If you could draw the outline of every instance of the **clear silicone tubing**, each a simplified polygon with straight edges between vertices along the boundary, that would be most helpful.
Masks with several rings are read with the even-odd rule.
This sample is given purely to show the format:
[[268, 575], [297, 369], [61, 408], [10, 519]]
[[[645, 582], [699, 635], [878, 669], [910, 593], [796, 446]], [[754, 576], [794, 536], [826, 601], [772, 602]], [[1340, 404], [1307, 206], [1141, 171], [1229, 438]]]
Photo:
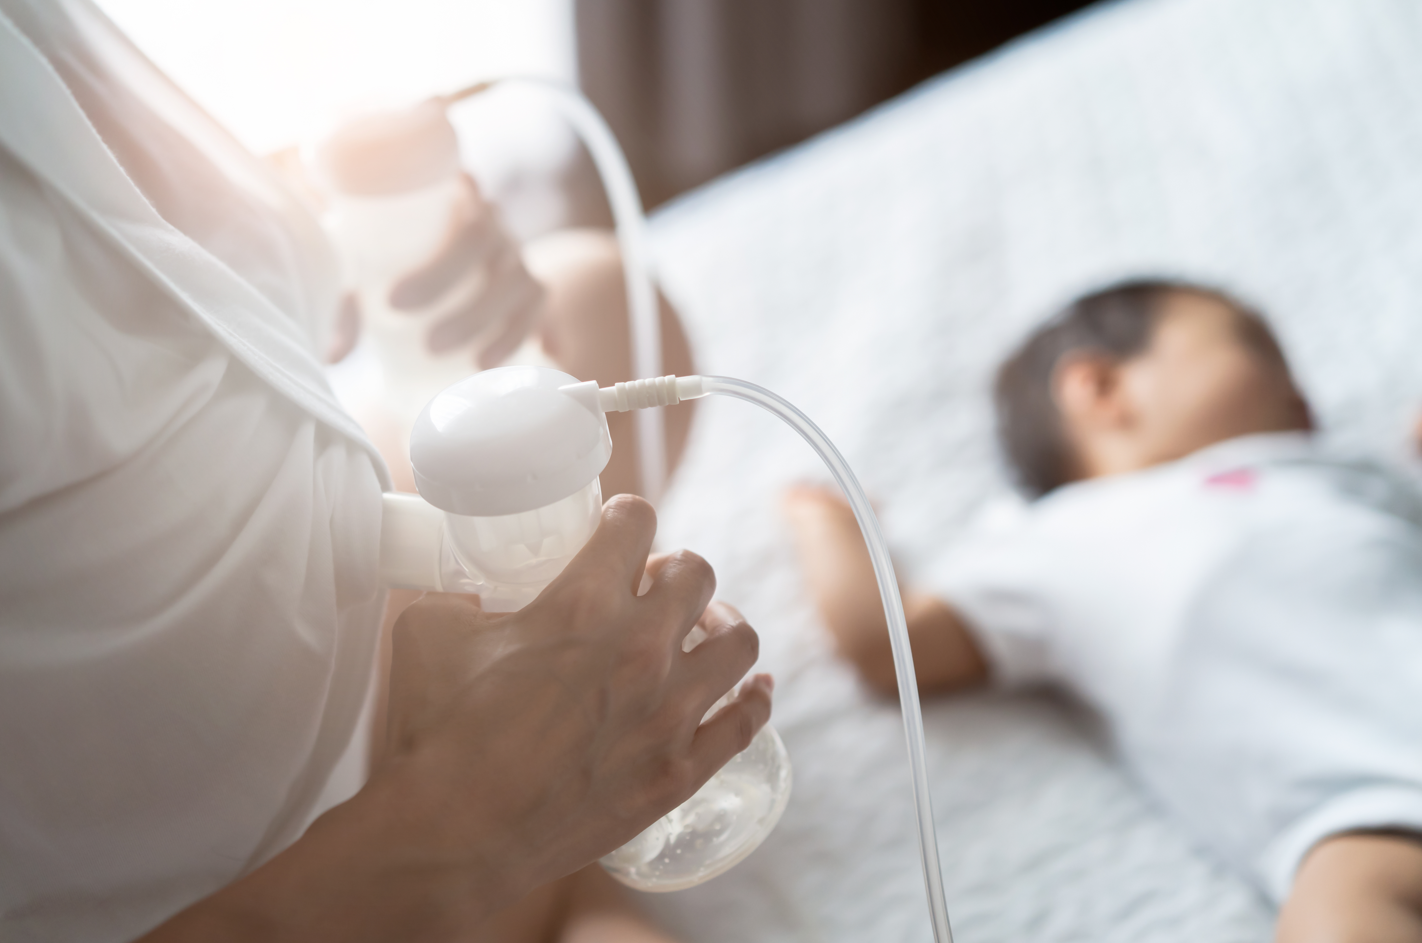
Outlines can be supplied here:
[[[629, 312], [633, 379], [661, 376], [661, 331], [656, 290], [651, 275], [643, 208], [633, 175], [617, 140], [599, 112], [580, 93], [559, 81], [518, 75], [483, 83], [445, 97], [449, 104], [497, 85], [533, 88], [547, 97], [559, 110], [587, 148], [599, 175], [611, 208], [622, 257]], [[643, 497], [654, 502], [662, 496], [667, 477], [664, 416], [660, 408], [640, 410], [636, 418]]]
[[923, 723], [905, 616], [897, 582], [884, 537], [864, 491], [838, 449], [806, 415], [783, 398], [755, 384], [731, 378], [703, 376], [703, 391], [740, 399], [762, 407], [790, 425], [824, 461], [849, 502], [868, 547], [887, 620], [896, 674], [908, 752], [922, 866], [935, 940], [939, 943], [953, 943], [943, 884], [927, 776]]
[[[789, 424], [824, 461], [849, 502], [868, 547], [886, 615], [898, 685], [908, 751], [923, 873], [935, 943], [952, 943], [928, 785], [922, 716], [903, 606], [887, 546], [866, 495], [841, 454], [819, 428], [790, 402], [755, 384], [730, 378], [703, 376], [704, 390], [757, 404]], [[581, 95], [558, 82], [538, 78], [512, 77], [478, 84], [445, 97], [449, 105], [497, 84], [514, 83], [540, 89], [555, 102], [589, 150], [609, 198], [623, 258], [628, 300], [633, 367], [638, 379], [659, 377], [661, 366], [661, 336], [656, 295], [649, 271], [643, 211], [635, 183], [621, 149], [600, 114]], [[639, 457], [645, 496], [653, 500], [660, 497], [666, 478], [664, 418], [659, 408], [638, 409]]]

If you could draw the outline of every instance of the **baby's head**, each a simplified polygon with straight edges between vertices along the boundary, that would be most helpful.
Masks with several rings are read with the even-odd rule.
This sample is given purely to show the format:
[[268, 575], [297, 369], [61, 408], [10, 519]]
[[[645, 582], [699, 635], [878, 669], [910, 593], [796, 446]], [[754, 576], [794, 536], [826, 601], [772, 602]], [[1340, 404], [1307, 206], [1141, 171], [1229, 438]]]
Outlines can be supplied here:
[[1023, 489], [1036, 496], [1073, 481], [1138, 470], [1180, 458], [1208, 445], [1245, 434], [1313, 428], [1309, 407], [1294, 383], [1284, 357], [1268, 326], [1258, 314], [1219, 291], [1184, 283], [1164, 281], [1131, 281], [1082, 297], [1038, 330], [1000, 368], [994, 390], [1001, 442]]

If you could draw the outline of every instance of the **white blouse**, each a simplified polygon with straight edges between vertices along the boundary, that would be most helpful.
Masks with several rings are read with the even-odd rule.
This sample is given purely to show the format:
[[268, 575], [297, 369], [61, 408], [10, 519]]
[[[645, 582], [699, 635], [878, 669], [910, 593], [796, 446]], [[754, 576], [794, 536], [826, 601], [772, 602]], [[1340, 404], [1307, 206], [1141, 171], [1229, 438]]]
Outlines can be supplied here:
[[376, 580], [381, 490], [389, 480], [378, 455], [331, 394], [312, 349], [337, 292], [333, 259], [314, 219], [271, 175], [160, 74], [87, 0], [0, 0], [0, 939], [129, 940], [259, 864], [295, 839], [315, 815], [359, 788], [364, 737], [357, 735], [369, 690], [383, 597]]

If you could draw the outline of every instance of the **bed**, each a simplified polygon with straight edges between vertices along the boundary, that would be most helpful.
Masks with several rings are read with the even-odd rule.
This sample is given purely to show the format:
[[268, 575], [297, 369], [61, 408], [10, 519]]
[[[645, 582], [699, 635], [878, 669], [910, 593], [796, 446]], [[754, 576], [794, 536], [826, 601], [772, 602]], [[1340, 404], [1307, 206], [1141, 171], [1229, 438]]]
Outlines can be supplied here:
[[[877, 502], [904, 579], [942, 552], [978, 510], [1009, 492], [994, 450], [986, 385], [995, 362], [1039, 319], [1080, 291], [1129, 274], [1164, 273], [1220, 283], [1268, 311], [1326, 430], [1342, 441], [1397, 456], [1422, 399], [1422, 7], [1413, 0], [1136, 0], [1102, 5], [925, 85], [860, 120], [695, 192], [654, 217], [653, 232], [660, 282], [685, 316], [702, 371], [745, 378], [777, 390], [811, 414], [842, 449]], [[687, 941], [929, 941], [898, 707], [873, 698], [834, 657], [803, 587], [777, 501], [786, 484], [826, 479], [812, 453], [788, 430], [744, 403], [704, 401], [683, 465], [661, 507], [661, 544], [696, 548], [717, 568], [721, 596], [738, 604], [762, 634], [762, 666], [778, 676], [775, 722], [795, 762], [795, 793], [780, 827], [752, 857], [727, 875], [687, 892], [644, 898], [657, 917]], [[1048, 694], [987, 693], [925, 704], [935, 811], [957, 941], [1268, 941], [1274, 916], [1260, 894], [1198, 848], [1137, 789], [1090, 716]]]

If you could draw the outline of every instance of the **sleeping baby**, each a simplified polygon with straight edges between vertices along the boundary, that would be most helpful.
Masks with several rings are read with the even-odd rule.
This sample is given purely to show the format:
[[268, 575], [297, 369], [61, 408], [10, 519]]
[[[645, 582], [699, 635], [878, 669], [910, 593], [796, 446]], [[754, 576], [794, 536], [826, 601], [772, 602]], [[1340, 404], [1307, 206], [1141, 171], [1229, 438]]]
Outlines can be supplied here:
[[[1102, 714], [1126, 763], [1157, 801], [1196, 837], [1281, 904], [1277, 938], [1288, 941], [1422, 941], [1422, 498], [1409, 481], [1373, 463], [1334, 456], [1313, 438], [1310, 412], [1269, 329], [1258, 315], [1219, 292], [1186, 284], [1135, 281], [1082, 298], [1034, 334], [999, 370], [995, 392], [1002, 446], [1022, 488], [1036, 499], [1021, 512], [981, 528], [904, 593], [919, 688], [926, 694], [983, 684], [1055, 684], [1070, 690]], [[851, 511], [830, 491], [802, 488], [786, 501], [809, 585], [843, 655], [879, 690], [895, 690], [890, 649], [871, 565]]]

